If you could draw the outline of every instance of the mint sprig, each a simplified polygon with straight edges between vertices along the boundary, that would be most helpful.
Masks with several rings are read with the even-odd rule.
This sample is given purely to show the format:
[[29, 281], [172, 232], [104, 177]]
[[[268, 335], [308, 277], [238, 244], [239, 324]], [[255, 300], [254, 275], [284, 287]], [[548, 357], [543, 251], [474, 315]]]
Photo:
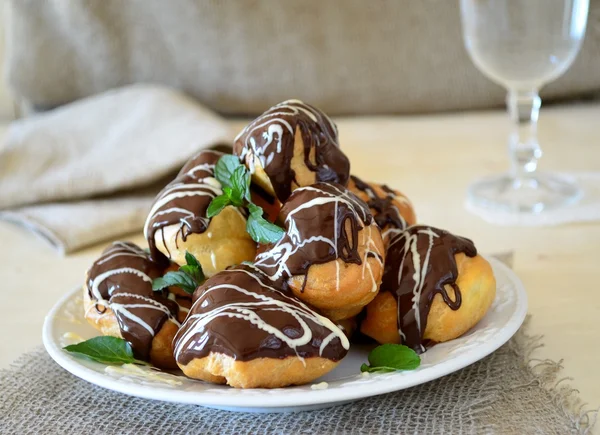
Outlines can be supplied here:
[[205, 280], [205, 276], [198, 261], [193, 255], [186, 251], [185, 258], [187, 264], [180, 267], [178, 271], [169, 271], [162, 277], [154, 279], [152, 283], [152, 287], [154, 291], [158, 291], [170, 286], [177, 286], [184, 290], [186, 293], [193, 294], [197, 287]]
[[241, 162], [237, 156], [229, 154], [222, 156], [217, 163], [215, 167], [215, 178], [221, 183], [223, 187], [232, 187], [230, 180], [236, 168], [242, 166]]
[[254, 241], [265, 244], [268, 243], [273, 243], [281, 239], [284, 233], [283, 229], [263, 218], [263, 209], [252, 202], [250, 193], [251, 175], [247, 169], [236, 156], [230, 155], [225, 155], [218, 160], [215, 169], [215, 176], [223, 187], [223, 194], [216, 197], [211, 201], [207, 210], [207, 217], [211, 218], [217, 215], [226, 207], [230, 205], [237, 207], [244, 207], [248, 208], [249, 214], [246, 226], [247, 231]]
[[107, 364], [135, 364], [148, 365], [148, 363], [143, 361], [137, 360], [134, 356], [130, 343], [120, 338], [109, 336], [99, 336], [73, 345], [69, 345], [63, 348], [63, 349], [80, 357], [94, 361]]
[[361, 372], [391, 372], [401, 370], [413, 370], [419, 367], [421, 361], [419, 355], [412, 349], [406, 346], [397, 344], [385, 344], [377, 347], [370, 352], [368, 358], [369, 365], [363, 363], [361, 367]]
[[270, 243], [278, 241], [283, 236], [284, 232], [282, 228], [268, 221], [263, 218], [263, 209], [259, 206], [249, 202], [248, 207], [250, 214], [248, 218], [246, 228], [252, 239], [261, 243]]

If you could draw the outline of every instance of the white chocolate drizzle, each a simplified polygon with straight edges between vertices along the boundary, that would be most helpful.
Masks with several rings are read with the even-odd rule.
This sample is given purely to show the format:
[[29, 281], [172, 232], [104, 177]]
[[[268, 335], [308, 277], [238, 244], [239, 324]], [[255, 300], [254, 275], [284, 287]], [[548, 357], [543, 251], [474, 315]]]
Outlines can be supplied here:
[[[367, 208], [350, 192], [339, 185], [327, 184], [333, 192], [326, 191], [318, 184], [297, 189], [293, 195], [299, 195], [303, 192], [315, 192], [318, 196], [297, 206], [288, 213], [284, 223], [288, 237], [284, 237], [277, 242], [268, 250], [256, 256], [255, 265], [267, 273], [272, 282], [292, 275], [288, 265], [290, 258], [311, 243], [327, 243], [335, 253], [336, 271], [336, 291], [340, 289], [340, 252], [338, 252], [338, 235], [340, 227], [344, 224], [338, 215], [338, 208], [342, 204], [348, 208], [356, 217], [362, 228], [358, 233], [360, 240], [360, 245], [365, 247], [365, 251], [361, 259], [362, 267], [362, 277], [368, 276], [372, 283], [372, 291], [377, 292], [379, 284], [374, 275], [368, 258], [373, 258], [383, 267], [382, 254], [377, 247], [372, 235], [373, 228], [370, 224], [371, 216]], [[296, 217], [301, 211], [315, 207], [320, 207], [333, 203], [334, 215], [333, 233], [329, 236], [322, 235], [309, 235], [303, 236], [298, 227]]]
[[[318, 314], [294, 297], [287, 296], [279, 290], [265, 284], [264, 280], [259, 279], [257, 275], [265, 277], [263, 272], [250, 265], [245, 266], [252, 271], [243, 268], [231, 269], [220, 272], [218, 276], [224, 274], [243, 273], [252, 278], [261, 288], [267, 290], [260, 294], [239, 286], [232, 282], [223, 283], [215, 285], [208, 285], [200, 298], [196, 300], [183, 326], [175, 340], [175, 355], [178, 362], [182, 353], [203, 349], [206, 340], [197, 337], [202, 337], [210, 323], [220, 318], [232, 318], [241, 319], [275, 337], [295, 352], [297, 357], [304, 362], [304, 358], [297, 353], [297, 348], [311, 343], [314, 337], [309, 321], [329, 330], [330, 334], [322, 340], [319, 350], [321, 356], [325, 349], [335, 338], [339, 339], [344, 349], [349, 350], [349, 342], [345, 334], [330, 320]], [[259, 312], [278, 311], [292, 316], [300, 328], [301, 332], [297, 337], [291, 337], [278, 327], [266, 321]], [[225, 290], [232, 290], [250, 298], [250, 302], [242, 297], [243, 301], [227, 303], [220, 305], [213, 309], [204, 309], [203, 301], [207, 298], [211, 298], [210, 294]]]
[[[118, 313], [148, 331], [152, 337], [155, 332], [150, 325], [131, 311], [139, 308], [161, 311], [168, 316], [168, 320], [180, 326], [179, 322], [171, 313], [168, 307], [156, 300], [140, 294], [123, 291], [113, 294], [116, 288], [112, 286], [108, 287], [109, 300], [105, 299], [99, 289], [100, 285], [108, 278], [123, 274], [131, 274], [139, 278], [139, 286], [151, 285], [152, 280], [147, 274], [133, 267], [118, 267], [99, 274], [91, 279], [87, 284], [87, 288], [94, 300], [95, 304], [88, 307], [88, 311], [100, 307], [110, 308], [116, 314]], [[134, 257], [150, 261], [147, 254], [140, 248], [130, 243], [117, 241], [112, 244], [94, 264], [102, 265], [119, 257]], [[123, 300], [127, 300], [126, 304]]]

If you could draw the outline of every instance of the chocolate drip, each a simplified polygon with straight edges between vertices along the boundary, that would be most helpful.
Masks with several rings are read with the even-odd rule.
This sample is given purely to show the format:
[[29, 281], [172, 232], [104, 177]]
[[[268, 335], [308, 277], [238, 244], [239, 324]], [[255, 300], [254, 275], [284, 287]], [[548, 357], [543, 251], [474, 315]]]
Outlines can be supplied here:
[[357, 189], [364, 192], [368, 195], [369, 199], [367, 203], [370, 209], [375, 210], [374, 218], [378, 226], [382, 229], [389, 225], [390, 227], [403, 230], [408, 226], [406, 221], [402, 216], [399, 209], [393, 202], [397, 195], [392, 189], [385, 185], [381, 186], [382, 190], [388, 194], [384, 197], [379, 196], [370, 185], [357, 177], [352, 175], [351, 177]]
[[[461, 253], [473, 258], [478, 253], [472, 241], [432, 227], [417, 225], [410, 227], [403, 231], [393, 231], [387, 252], [383, 279], [381, 289], [392, 292], [398, 303], [398, 327], [404, 344], [419, 352], [424, 352], [423, 337], [427, 324], [427, 319], [435, 294], [441, 294], [444, 301], [453, 311], [461, 307], [461, 292], [456, 283], [458, 273], [455, 255]], [[455, 292], [453, 300], [444, 286], [450, 285]]]
[[196, 290], [195, 301], [186, 320], [174, 338], [176, 362], [185, 365], [194, 359], [208, 356], [211, 352], [227, 355], [239, 361], [247, 361], [258, 358], [272, 358], [299, 357], [303, 358], [322, 357], [334, 361], [340, 360], [347, 353], [348, 343], [343, 333], [331, 322], [295, 298], [287, 296], [275, 288], [264, 274], [250, 265], [242, 265], [221, 272], [212, 277]]
[[358, 231], [372, 223], [372, 217], [366, 204], [340, 184], [318, 183], [294, 191], [281, 210], [280, 217], [284, 222], [286, 232], [278, 242], [268, 247], [264, 252], [257, 255], [255, 264], [281, 286], [285, 288], [287, 280], [290, 276], [306, 275], [311, 265], [326, 263], [340, 258], [347, 263], [362, 264], [358, 250], [359, 242]]
[[153, 292], [152, 287], [152, 280], [162, 275], [164, 268], [153, 261], [147, 253], [133, 243], [125, 242], [114, 242], [91, 267], [88, 272], [86, 286], [88, 294], [92, 301], [96, 301], [95, 309], [102, 315], [110, 307], [115, 314], [123, 338], [130, 343], [136, 357], [143, 360], [148, 360], [153, 338], [168, 319], [177, 323], [176, 318], [178, 307], [177, 303], [167, 298], [160, 292]]
[[290, 167], [294, 153], [294, 144], [297, 130], [299, 129], [304, 145], [304, 162], [307, 168], [316, 174], [316, 182], [334, 182], [346, 186], [348, 181], [350, 165], [348, 159], [339, 148], [336, 125], [322, 112], [314, 107], [297, 100], [289, 100], [272, 107], [251, 123], [239, 134], [234, 143], [234, 152], [244, 161], [248, 155], [257, 157], [269, 178], [279, 200], [283, 203], [292, 193], [292, 183], [300, 184], [296, 179], [295, 171]]
[[[221, 194], [221, 186], [214, 177], [214, 167], [223, 154], [216, 151], [206, 150], [201, 152], [191, 159], [187, 163], [181, 170], [176, 178], [163, 189], [157, 196], [145, 225], [145, 234], [153, 260], [168, 264], [167, 258], [156, 247], [155, 236], [156, 232], [168, 226], [179, 223], [180, 227], [177, 233], [176, 240], [186, 240], [189, 234], [196, 233], [203, 233], [207, 228], [210, 220], [206, 216], [206, 211], [213, 198]], [[162, 241], [166, 248], [164, 234], [161, 230]]]

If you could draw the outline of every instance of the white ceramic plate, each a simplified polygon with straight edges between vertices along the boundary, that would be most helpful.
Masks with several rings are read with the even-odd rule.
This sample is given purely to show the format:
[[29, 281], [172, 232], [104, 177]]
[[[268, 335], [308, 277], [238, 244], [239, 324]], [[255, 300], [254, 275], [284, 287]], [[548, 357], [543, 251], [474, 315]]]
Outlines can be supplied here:
[[81, 289], [75, 289], [61, 299], [46, 317], [43, 330], [43, 341], [48, 352], [55, 361], [74, 375], [99, 386], [130, 395], [150, 399], [206, 406], [228, 410], [252, 412], [279, 412], [315, 409], [337, 405], [367, 397], [397, 391], [427, 382], [454, 372], [483, 358], [508, 341], [522, 324], [527, 312], [527, 300], [525, 291], [520, 281], [511, 270], [492, 257], [491, 261], [497, 281], [497, 296], [490, 310], [478, 325], [462, 337], [446, 343], [436, 345], [423, 354], [421, 367], [413, 371], [382, 374], [360, 374], [360, 365], [366, 361], [368, 350], [355, 345], [335, 370], [310, 385], [277, 389], [253, 389], [243, 390], [196, 381], [180, 376], [152, 371], [146, 368], [116, 368], [78, 358], [62, 350], [63, 346], [72, 343], [78, 336], [84, 339], [91, 338], [99, 334], [83, 319]]

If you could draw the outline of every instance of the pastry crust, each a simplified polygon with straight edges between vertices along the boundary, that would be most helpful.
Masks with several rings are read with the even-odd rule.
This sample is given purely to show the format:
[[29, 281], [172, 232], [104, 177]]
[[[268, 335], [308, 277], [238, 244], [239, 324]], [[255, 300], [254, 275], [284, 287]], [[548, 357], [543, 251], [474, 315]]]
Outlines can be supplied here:
[[[173, 339], [178, 329], [178, 325], [167, 319], [158, 332], [153, 338], [149, 355], [150, 363], [155, 366], [162, 369], [175, 369], [177, 366], [173, 353]], [[102, 335], [123, 338], [121, 334], [119, 325], [116, 317], [114, 313], [109, 307], [105, 307], [105, 311], [101, 314], [95, 307], [97, 302], [90, 298], [85, 285], [83, 288], [83, 301], [85, 317], [89, 324], [101, 332]]]
[[331, 119], [317, 108], [298, 100], [287, 100], [270, 108], [246, 126], [234, 140], [233, 151], [246, 165], [252, 174], [254, 183], [284, 203], [295, 189], [321, 182], [333, 182], [347, 187], [350, 166], [350, 162], [340, 149], [337, 128]]
[[155, 241], [157, 249], [176, 263], [180, 265], [186, 264], [185, 257], [186, 251], [194, 255], [201, 265], [205, 276], [209, 277], [232, 265], [239, 264], [245, 261], [250, 261], [256, 256], [256, 244], [246, 230], [246, 219], [237, 208], [228, 205], [217, 215], [212, 218], [206, 230], [202, 233], [192, 233], [186, 236], [186, 241], [182, 240], [179, 223], [165, 227], [155, 233]]
[[[406, 195], [397, 190], [387, 188], [393, 192], [393, 199], [391, 200], [391, 204], [396, 207], [402, 217], [406, 221], [406, 226], [410, 226], [416, 224], [416, 216], [413, 205]], [[358, 188], [353, 178], [351, 178], [348, 185], [348, 189], [368, 204], [371, 199], [368, 193]], [[378, 198], [385, 198], [391, 193], [384, 189], [383, 185], [374, 183], [366, 183], [369, 187]], [[384, 241], [387, 243], [385, 231], [392, 227], [389, 223], [381, 228], [382, 232], [384, 235]], [[377, 216], [379, 211], [371, 207], [370, 209], [373, 216]]]
[[[423, 338], [437, 342], [444, 342], [457, 338], [472, 328], [483, 318], [493, 302], [496, 292], [496, 281], [490, 264], [481, 256], [469, 257], [462, 253], [455, 255], [458, 273], [457, 285], [461, 291], [462, 303], [458, 310], [452, 310], [443, 300], [441, 294], [436, 294], [432, 303], [427, 320], [427, 324]], [[395, 297], [388, 291], [383, 291], [367, 306], [365, 319], [361, 323], [360, 329], [362, 333], [373, 338], [380, 343], [401, 343], [401, 338], [398, 331], [397, 314], [397, 303]], [[447, 284], [446, 290], [453, 301], [455, 297], [454, 289]]]
[[337, 326], [343, 331], [346, 336], [350, 339], [356, 331], [358, 326], [358, 322], [356, 316], [340, 320], [337, 322]]
[[287, 357], [282, 359], [268, 358], [259, 358], [248, 361], [238, 361], [227, 355], [211, 352], [208, 356], [191, 360], [187, 365], [179, 365], [184, 374], [191, 378], [198, 379], [213, 383], [226, 384], [236, 388], [277, 388], [308, 383], [322, 376], [335, 368], [339, 364], [326, 358], [314, 357], [302, 359], [295, 357]]
[[[300, 127], [297, 127], [295, 131], [293, 150], [293, 156], [290, 163], [291, 170], [294, 171], [295, 176], [292, 182], [292, 191], [300, 187], [311, 185], [316, 183], [316, 173], [310, 170], [306, 165], [304, 158], [304, 148], [305, 146]], [[252, 181], [263, 189], [272, 196], [276, 197], [276, 193], [271, 180], [263, 168], [259, 159], [252, 154], [248, 154], [245, 158], [245, 163], [248, 168], [253, 168]], [[309, 161], [316, 165], [315, 156], [315, 149], [311, 148], [309, 155]]]
[[384, 248], [380, 230], [374, 222], [358, 232], [359, 245], [358, 250], [362, 264], [347, 263], [340, 259], [321, 264], [315, 264], [310, 267], [305, 281], [304, 275], [290, 277], [288, 281], [289, 286], [295, 296], [307, 303], [319, 309], [322, 313], [333, 321], [337, 321], [355, 316], [377, 295], [383, 274], [383, 256]]

